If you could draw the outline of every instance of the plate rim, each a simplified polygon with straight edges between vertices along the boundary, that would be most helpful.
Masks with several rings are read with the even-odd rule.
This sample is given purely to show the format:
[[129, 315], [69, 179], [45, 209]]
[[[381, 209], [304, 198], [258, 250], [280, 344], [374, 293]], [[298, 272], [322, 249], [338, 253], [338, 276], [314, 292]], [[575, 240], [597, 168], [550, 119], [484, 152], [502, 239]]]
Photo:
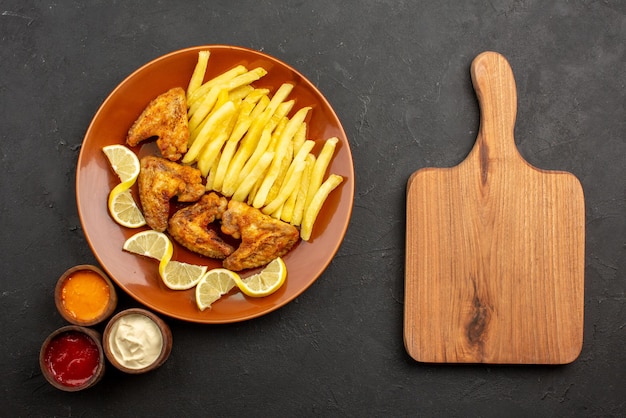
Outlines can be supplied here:
[[[221, 44], [206, 44], [177, 49], [156, 57], [140, 66], [129, 74], [110, 91], [94, 113], [84, 134], [76, 166], [75, 195], [79, 218], [84, 236], [94, 256], [100, 265], [122, 291], [144, 307], [151, 309], [170, 318], [192, 323], [211, 324], [223, 324], [240, 322], [266, 315], [288, 304], [301, 295], [321, 277], [336, 255], [345, 238], [351, 220], [354, 203], [355, 184], [354, 163], [348, 137], [336, 112], [327, 99], [317, 86], [295, 68], [281, 60], [262, 51], [240, 46]], [[207, 49], [235, 50], [261, 58], [276, 62], [308, 84], [307, 88], [312, 88], [316, 98], [322, 101], [327, 110], [337, 121], [336, 127], [345, 140], [345, 152], [349, 163], [348, 168], [351, 176], [350, 187], [344, 188], [341, 193], [347, 193], [346, 221], [338, 232], [339, 237], [336, 241], [326, 260], [323, 261], [316, 277], [308, 280], [293, 294], [277, 303], [254, 312], [230, 318], [192, 318], [187, 316], [179, 315], [164, 308], [147, 302], [134, 293], [119, 281], [104, 262], [86, 228], [79, 194], [79, 190], [81, 178], [80, 171], [86, 151], [85, 142], [91, 134], [97, 119], [117, 93], [140, 73], [159, 62], [177, 55]]]

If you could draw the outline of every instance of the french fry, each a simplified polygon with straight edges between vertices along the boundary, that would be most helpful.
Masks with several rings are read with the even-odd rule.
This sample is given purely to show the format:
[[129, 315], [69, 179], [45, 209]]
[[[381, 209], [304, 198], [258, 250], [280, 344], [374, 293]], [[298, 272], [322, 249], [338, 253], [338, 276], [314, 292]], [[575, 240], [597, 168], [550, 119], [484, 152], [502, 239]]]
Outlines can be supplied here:
[[281, 103], [285, 101], [287, 97], [291, 92], [294, 86], [288, 83], [283, 83], [279, 88], [274, 94], [268, 106], [271, 110], [272, 116], [276, 110]]
[[[217, 99], [215, 104], [215, 108], [217, 109], [224, 105], [228, 100], [229, 102], [229, 91], [226, 89], [221, 89], [218, 94]], [[236, 102], [232, 100], [230, 100], [234, 103]]]
[[266, 100], [270, 101], [266, 96], [268, 89], [255, 89], [242, 101], [238, 110], [238, 116], [229, 140], [235, 140], [238, 142], [245, 135], [254, 119], [252, 116], [252, 112], [259, 107], [264, 108], [266, 105]]
[[310, 239], [314, 224], [322, 206], [331, 192], [343, 182], [343, 177], [335, 174], [331, 174], [326, 181], [323, 182], [316, 192], [310, 204], [307, 208], [302, 221], [300, 233], [302, 240], [307, 241]]
[[242, 86], [248, 85], [253, 82], [258, 80], [267, 74], [267, 70], [261, 67], [257, 67], [247, 72], [237, 76], [229, 81], [225, 83], [226, 88], [230, 91]]
[[245, 118], [237, 123], [226, 143], [222, 152], [220, 160], [217, 167], [216, 176], [214, 183], [214, 190], [218, 191], [222, 191], [223, 187], [224, 179], [233, 156], [235, 153], [239, 142], [249, 127], [252, 121], [250, 118]]
[[[284, 102], [279, 105], [275, 113], [265, 127], [261, 137], [255, 148], [243, 167], [239, 172], [236, 184], [240, 184], [248, 175], [252, 168], [258, 161], [263, 153], [268, 149], [275, 149], [270, 147], [274, 133], [271, 132], [281, 132], [288, 120], [285, 116], [290, 110], [293, 105], [294, 101], [293, 101]], [[265, 137], [263, 135], [267, 129], [269, 135]]]
[[225, 174], [231, 160], [236, 150], [238, 141], [230, 141], [229, 139], [226, 143], [222, 151], [216, 172], [215, 178], [212, 186], [212, 190], [216, 191], [221, 192], [226, 195], [223, 191], [223, 186]]
[[271, 188], [279, 175], [284, 156], [287, 152], [289, 143], [290, 143], [295, 133], [304, 120], [311, 107], [304, 107], [297, 112], [290, 120], [282, 133], [276, 148], [276, 153], [268, 172], [255, 197], [253, 204], [254, 207], [259, 208], [264, 205]]
[[[288, 180], [291, 177], [296, 166], [302, 162], [304, 163], [304, 170], [306, 170], [307, 164], [306, 159], [315, 144], [311, 139], [303, 143], [293, 160], [285, 176]], [[301, 176], [299, 183], [291, 192], [283, 204], [283, 209], [280, 216], [280, 219], [286, 222], [291, 222], [298, 194], [302, 180]], [[279, 193], [283, 193], [282, 189]]]
[[235, 102], [237, 102], [241, 101], [251, 94], [251, 93], [256, 89], [250, 85], [245, 85], [234, 89], [229, 92], [228, 96], [228, 100]]
[[[298, 168], [299, 164], [304, 163], [306, 157], [315, 145], [314, 141], [309, 140], [305, 142], [298, 153], [292, 158], [288, 156], [283, 159], [283, 163], [279, 177], [272, 187], [272, 189], [268, 195], [268, 206], [275, 205], [274, 201], [280, 197], [286, 199], [290, 196], [285, 196], [283, 190], [284, 184], [288, 182], [293, 175], [295, 169]], [[293, 148], [293, 143], [291, 143], [289, 148]], [[302, 169], [304, 169], [303, 165]]]
[[232, 197], [234, 200], [241, 201], [245, 201], [250, 192], [254, 185], [257, 179], [261, 177], [267, 168], [270, 164], [274, 156], [274, 152], [265, 152], [261, 157], [258, 162], [251, 171], [249, 176], [241, 183], [235, 192]]
[[[272, 138], [268, 146], [271, 149], [275, 149], [275, 146], [271, 146], [276, 142], [276, 138], [275, 138], [284, 127], [288, 121], [286, 115], [291, 109], [295, 101], [291, 100], [280, 104], [276, 109], [273, 115], [265, 125], [263, 129], [268, 129], [272, 136]], [[247, 173], [245, 165], [239, 175], [239, 179], [240, 181]], [[254, 144], [248, 143], [247, 141], [242, 143], [242, 146], [246, 146], [252, 148]], [[262, 152], [255, 156], [254, 153], [257, 149], [253, 149], [253, 154], [248, 158], [258, 158]]]
[[187, 100], [187, 104], [190, 112], [192, 114], [196, 111], [192, 110], [194, 104], [195, 104], [210, 91], [210, 89], [216, 85], [220, 84], [224, 84], [236, 77], [248, 71], [246, 67], [242, 65], [239, 65], [211, 79], [203, 84], [195, 90]]
[[[283, 117], [274, 129], [272, 133], [270, 142], [267, 151], [275, 152], [276, 148], [276, 144], [289, 119], [285, 117]], [[267, 173], [264, 173], [264, 175], [258, 178], [250, 192], [247, 201], [247, 203], [251, 206], [258, 191]]]
[[303, 143], [298, 152], [294, 157], [290, 165], [286, 174], [286, 177], [290, 177], [296, 165], [305, 160], [307, 156], [313, 148], [315, 144], [315, 142], [311, 140], [308, 140]]
[[245, 164], [243, 168], [241, 169], [234, 186], [236, 189], [245, 180], [259, 161], [262, 156], [266, 152], [271, 141], [272, 136], [273, 124], [268, 123], [263, 130], [260, 138], [252, 154]]
[[200, 170], [203, 177], [207, 176], [209, 171], [213, 165], [217, 163], [216, 160], [224, 144], [228, 139], [230, 134], [232, 131], [236, 121], [236, 114], [234, 113], [230, 116], [230, 120], [226, 119], [222, 122], [222, 127], [218, 134], [213, 139], [208, 142], [201, 152], [198, 158], [197, 165], [198, 169]]
[[[240, 172], [248, 158], [251, 152], [250, 148], [254, 149], [254, 144], [258, 142], [259, 138], [262, 133], [261, 126], [257, 119], [252, 121], [250, 128], [242, 139], [240, 144], [233, 157], [230, 163], [225, 176], [222, 189], [223, 194], [230, 196], [235, 192], [237, 185], [237, 180]], [[248, 145], [244, 144], [246, 141]], [[251, 142], [253, 145], [249, 145]]]
[[251, 206], [253, 201], [266, 173], [262, 173], [264, 174], [256, 180], [253, 187], [252, 188], [248, 195], [247, 202], [247, 204]]
[[231, 176], [238, 176], [238, 172], [251, 154], [254, 147], [259, 138], [261, 131], [271, 120], [274, 115], [279, 112], [283, 112], [287, 113], [293, 105], [293, 101], [284, 106], [283, 103], [293, 88], [293, 85], [286, 83], [281, 85], [272, 98], [267, 103], [259, 101], [260, 105], [266, 105], [262, 110], [259, 105], [259, 109], [255, 108], [251, 114], [253, 119], [253, 123], [250, 130], [242, 140], [243, 149], [236, 164], [229, 170]]
[[294, 141], [294, 151], [295, 153], [299, 152], [300, 148], [304, 143], [306, 141], [307, 127], [307, 123], [305, 122], [304, 121], [294, 136], [293, 143]]
[[279, 122], [274, 130], [273, 130], [271, 139], [269, 144], [268, 147], [269, 150], [273, 150], [275, 151], [277, 147], [277, 144], [289, 120], [287, 117], [283, 117]]
[[272, 126], [271, 134], [273, 134], [280, 125], [283, 127], [285, 126], [280, 124], [285, 120], [285, 124], [290, 120], [286, 116], [294, 105], [294, 99], [289, 101], [283, 102], [277, 107], [269, 121], [266, 123]]
[[246, 148], [243, 156], [247, 159], [251, 154], [259, 137], [257, 130], [262, 129], [269, 123], [276, 124], [275, 120], [279, 120], [289, 112], [295, 103], [293, 100], [285, 102], [286, 97], [291, 90], [292, 86], [288, 84], [281, 86], [277, 92], [269, 102], [262, 113], [256, 112], [256, 108], [251, 116], [254, 120], [254, 126], [251, 130], [251, 133], [242, 140], [242, 146]]
[[338, 141], [339, 140], [335, 137], [327, 139], [316, 160], [311, 176], [309, 188], [307, 194], [307, 199], [305, 203], [305, 208], [309, 206], [315, 194], [322, 183], [325, 174], [328, 166], [333, 155]]
[[[224, 182], [233, 158], [236, 152], [239, 143], [248, 130], [253, 121], [252, 115], [256, 109], [264, 109], [269, 102], [269, 98], [263, 93], [259, 98], [253, 93], [244, 100], [242, 105], [243, 109], [241, 111], [236, 125], [222, 152], [216, 173], [216, 177], [213, 185], [215, 190], [221, 192], [226, 196], [230, 196], [234, 193], [235, 188], [230, 186], [227, 192], [224, 189]], [[256, 99], [257, 103], [253, 104]]]
[[304, 160], [297, 162], [289, 177], [285, 177], [285, 183], [280, 189], [276, 197], [267, 205], [262, 210], [262, 212], [269, 215], [273, 213], [282, 206], [289, 197], [295, 188], [299, 185], [302, 174], [306, 165]]
[[213, 184], [217, 167], [217, 163], [219, 159], [219, 155], [218, 155], [210, 169], [208, 175], [206, 176], [206, 180], [205, 189], [208, 190], [213, 190]]
[[211, 87], [211, 89], [206, 96], [204, 96], [196, 109], [193, 113], [189, 112], [187, 113], [192, 115], [189, 120], [188, 124], [189, 130], [192, 134], [190, 138], [190, 142], [193, 143], [194, 139], [197, 134], [193, 136], [193, 132], [197, 130], [196, 129], [211, 112], [213, 110], [218, 99], [218, 96], [223, 89], [220, 84], [217, 86]]
[[254, 120], [258, 118], [264, 111], [267, 107], [269, 105], [270, 101], [269, 97], [265, 94], [264, 96], [260, 98], [257, 104], [254, 108], [250, 114], [250, 117]]
[[283, 215], [282, 214], [284, 207], [282, 204], [278, 209], [271, 214], [270, 215], [272, 218], [277, 219], [281, 219], [279, 218]]
[[193, 93], [200, 87], [204, 78], [208, 64], [208, 62], [210, 55], [210, 51], [206, 50], [207, 51], [200, 51], [198, 54], [198, 60], [191, 77], [188, 86], [186, 97], [188, 102]]
[[270, 122], [274, 114], [291, 90], [292, 86], [284, 83], [272, 98], [261, 115], [254, 119], [249, 131], [245, 135], [228, 168], [223, 184], [222, 192], [227, 196], [232, 195], [236, 189], [239, 182], [239, 175], [245, 164], [252, 154], [257, 145], [265, 125]]
[[[290, 223], [293, 216], [293, 212], [295, 207], [295, 203], [297, 199], [298, 192], [300, 188], [300, 184], [299, 184], [294, 189], [284, 204], [280, 215], [280, 219], [286, 223]], [[306, 169], [306, 161], [304, 170], [300, 179], [301, 184], [302, 182], [302, 177]]]
[[211, 88], [206, 96], [202, 101], [198, 108], [191, 107], [189, 111], [192, 115], [189, 121], [189, 127], [190, 131], [193, 131], [211, 111], [214, 107], [215, 102], [214, 95], [219, 93], [222, 89], [228, 92], [242, 86], [248, 85], [264, 76], [267, 72], [266, 70], [260, 67], [254, 69], [237, 76], [225, 83], [216, 85]]
[[287, 116], [287, 115], [292, 109], [295, 103], [295, 100], [288, 100], [290, 101], [285, 101], [279, 104], [276, 109], [273, 115], [273, 118], [275, 118], [279, 120]]
[[248, 93], [243, 99], [246, 102], [250, 103], [254, 105], [260, 101], [263, 97], [269, 102], [269, 98], [267, 97], [269, 93], [269, 89], [261, 88], [253, 88], [253, 90]]
[[[197, 126], [192, 126], [191, 120], [188, 124], [190, 131], [189, 144], [192, 144], [195, 139], [204, 126], [208, 121], [209, 117], [205, 117]], [[225, 89], [220, 89], [212, 107], [214, 110], [218, 109], [229, 100], [229, 92]], [[236, 101], [232, 100], [234, 104], [236, 104]]]
[[197, 162], [197, 167], [200, 171], [202, 177], [207, 177], [212, 166], [216, 158], [220, 153], [221, 148], [228, 137], [228, 133], [223, 129], [214, 138], [209, 141], [203, 149], [198, 157]]
[[244, 100], [239, 107], [237, 119], [234, 127], [221, 153], [216, 170], [214, 180], [212, 184], [212, 190], [221, 191], [224, 176], [230, 160], [236, 149], [238, 143], [248, 129], [251, 122], [249, 115], [255, 104], [251, 101]]
[[287, 145], [287, 150], [282, 159], [276, 179], [270, 189], [265, 200], [266, 205], [273, 201], [278, 195], [281, 188], [286, 178], [287, 172], [290, 166], [293, 159], [293, 142], [290, 141]]
[[232, 116], [235, 111], [235, 107], [232, 102], [228, 101], [211, 115], [209, 119], [181, 161], [185, 164], [189, 164], [195, 162], [200, 152], [209, 140], [212, 134], [223, 121]]
[[310, 153], [305, 157], [306, 165], [305, 170], [302, 175], [293, 212], [290, 223], [295, 226], [300, 226], [304, 212], [306, 200], [310, 182], [311, 174], [316, 161], [316, 157]]

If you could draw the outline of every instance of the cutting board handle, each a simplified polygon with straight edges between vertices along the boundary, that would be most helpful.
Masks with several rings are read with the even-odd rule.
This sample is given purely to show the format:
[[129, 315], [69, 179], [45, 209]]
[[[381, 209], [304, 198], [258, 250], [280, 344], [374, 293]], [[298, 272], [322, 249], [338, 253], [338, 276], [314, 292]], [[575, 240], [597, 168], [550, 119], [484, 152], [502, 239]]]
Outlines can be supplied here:
[[497, 160], [501, 161], [522, 160], [515, 145], [514, 136], [514, 127], [516, 118], [517, 104], [516, 86], [512, 70], [506, 58], [497, 52], [488, 51], [480, 54], [473, 60], [471, 67], [471, 75], [473, 84], [478, 100], [480, 108], [480, 126], [475, 147], [471, 156], [484, 164], [490, 161]]

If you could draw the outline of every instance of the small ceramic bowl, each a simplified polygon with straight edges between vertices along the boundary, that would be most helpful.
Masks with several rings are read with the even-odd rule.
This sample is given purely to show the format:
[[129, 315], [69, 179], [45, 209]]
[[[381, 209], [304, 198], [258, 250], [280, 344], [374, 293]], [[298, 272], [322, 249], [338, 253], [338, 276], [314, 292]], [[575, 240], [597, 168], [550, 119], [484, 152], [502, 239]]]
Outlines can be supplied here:
[[67, 270], [59, 279], [55, 288], [55, 304], [62, 317], [67, 321], [75, 325], [84, 326], [94, 326], [112, 315], [117, 305], [117, 296], [114, 285], [108, 276], [98, 267], [91, 265], [78, 265]]
[[144, 309], [134, 308], [119, 312], [108, 323], [103, 334], [103, 346], [106, 357], [113, 366], [126, 373], [137, 374], [149, 372], [161, 366], [169, 357], [173, 343], [171, 331], [168, 325], [156, 315]]
[[[40, 350], [39, 363], [43, 375], [50, 384], [58, 389], [69, 392], [74, 392], [90, 388], [100, 381], [104, 374], [105, 368], [105, 357], [101, 342], [101, 334], [91, 329], [74, 325], [68, 325], [53, 332], [46, 338]], [[82, 361], [74, 361], [78, 359]]]

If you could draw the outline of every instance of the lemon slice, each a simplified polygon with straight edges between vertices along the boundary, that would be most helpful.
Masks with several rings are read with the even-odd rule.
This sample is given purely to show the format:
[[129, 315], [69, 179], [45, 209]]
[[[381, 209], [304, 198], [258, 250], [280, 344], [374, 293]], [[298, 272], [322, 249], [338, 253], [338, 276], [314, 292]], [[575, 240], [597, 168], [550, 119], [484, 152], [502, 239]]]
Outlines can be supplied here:
[[222, 268], [217, 268], [209, 271], [201, 278], [196, 287], [196, 302], [199, 309], [203, 311], [207, 308], [210, 308], [212, 304], [235, 287], [236, 287], [235, 280], [241, 280], [238, 274], [232, 271]]
[[140, 166], [139, 159], [133, 151], [122, 145], [117, 144], [103, 147], [102, 149], [107, 157], [112, 168], [119, 178], [122, 183], [126, 183], [132, 181], [128, 187], [132, 186], [138, 177], [140, 170]]
[[[170, 261], [173, 253], [173, 245], [167, 236], [163, 233], [152, 230], [148, 230], [137, 233], [126, 240], [123, 246], [123, 249], [132, 253], [160, 260], [163, 267]], [[161, 273], [161, 264], [159, 267]]]
[[116, 222], [123, 226], [131, 228], [136, 228], [146, 224], [144, 217], [128, 190], [133, 186], [137, 179], [140, 172], [140, 163], [138, 157], [129, 149], [122, 145], [117, 144], [103, 147], [102, 149], [107, 157], [112, 168], [121, 181], [109, 194], [108, 203], [108, 208], [111, 215]]
[[237, 285], [244, 294], [251, 297], [262, 297], [267, 296], [277, 291], [285, 282], [287, 275], [287, 269], [282, 259], [278, 257], [271, 262], [259, 273], [251, 276], [242, 281], [238, 276], [233, 278]]
[[196, 286], [205, 274], [207, 270], [207, 266], [201, 266], [175, 261], [171, 261], [166, 264], [161, 275], [162, 280], [167, 287], [174, 290], [186, 290]]
[[128, 228], [137, 228], [145, 225], [146, 223], [144, 216], [134, 200], [129, 189], [118, 191], [114, 189], [109, 196], [108, 206], [110, 214], [117, 223]]

